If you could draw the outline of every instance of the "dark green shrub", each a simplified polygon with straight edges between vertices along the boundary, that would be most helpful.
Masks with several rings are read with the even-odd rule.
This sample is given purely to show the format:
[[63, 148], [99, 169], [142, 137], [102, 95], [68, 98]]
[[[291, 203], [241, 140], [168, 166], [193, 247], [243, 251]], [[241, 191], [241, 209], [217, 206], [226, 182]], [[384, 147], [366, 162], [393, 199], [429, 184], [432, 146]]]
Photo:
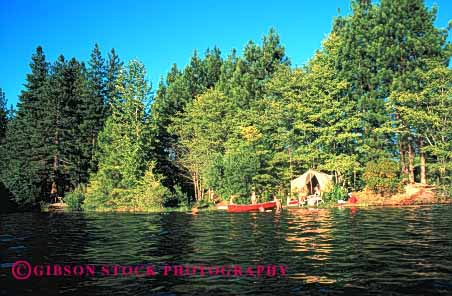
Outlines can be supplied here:
[[363, 176], [363, 179], [367, 188], [374, 192], [383, 195], [381, 196], [390, 195], [396, 193], [399, 189], [400, 185], [399, 166], [397, 162], [387, 159], [379, 159], [381, 160], [372, 161], [367, 163]]
[[186, 194], [188, 193], [184, 193], [179, 185], [175, 185], [174, 188], [174, 192], [169, 193], [166, 197], [164, 201], [164, 206], [167, 207], [182, 207], [189, 208], [191, 205], [191, 198]]
[[200, 208], [207, 208], [215, 205], [214, 204], [214, 203], [204, 199], [197, 201], [195, 205], [195, 207]]
[[174, 196], [177, 201], [178, 206], [181, 207], [190, 207], [191, 202], [191, 198], [187, 195], [189, 194], [183, 192], [181, 186], [177, 185], [175, 185], [174, 188], [175, 191]]

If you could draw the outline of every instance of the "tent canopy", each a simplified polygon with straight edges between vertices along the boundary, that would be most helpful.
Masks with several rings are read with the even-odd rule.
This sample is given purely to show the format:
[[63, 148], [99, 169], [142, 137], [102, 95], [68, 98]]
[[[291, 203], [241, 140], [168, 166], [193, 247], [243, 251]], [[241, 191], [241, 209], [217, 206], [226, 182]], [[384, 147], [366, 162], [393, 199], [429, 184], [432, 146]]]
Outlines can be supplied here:
[[291, 181], [291, 192], [295, 193], [306, 192], [310, 194], [314, 194], [314, 189], [318, 184], [320, 187], [320, 192], [329, 192], [333, 184], [333, 176], [310, 169], [305, 173], [297, 178]]

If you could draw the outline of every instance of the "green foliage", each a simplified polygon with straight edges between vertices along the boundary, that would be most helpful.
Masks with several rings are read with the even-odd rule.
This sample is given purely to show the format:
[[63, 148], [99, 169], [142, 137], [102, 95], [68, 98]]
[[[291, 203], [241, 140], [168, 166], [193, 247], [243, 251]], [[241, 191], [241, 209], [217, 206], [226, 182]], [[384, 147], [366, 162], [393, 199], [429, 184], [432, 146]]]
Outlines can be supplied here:
[[[83, 208], [97, 210], [160, 209], [164, 206], [189, 206], [192, 200], [203, 201], [208, 191], [227, 200], [232, 195], [238, 195], [236, 202], [249, 203], [250, 192], [254, 190], [265, 200], [278, 193], [287, 192], [291, 180], [310, 168], [334, 174], [337, 187], [325, 198], [334, 201], [344, 196], [343, 188], [361, 189], [364, 185], [381, 194], [389, 194], [397, 190], [399, 173], [408, 173], [413, 182], [416, 165], [428, 173], [428, 181], [447, 186], [452, 181], [452, 111], [452, 70], [448, 68], [452, 47], [447, 41], [448, 32], [434, 27], [436, 10], [429, 10], [422, 1], [383, 0], [376, 3], [369, 1], [352, 1], [351, 15], [336, 18], [332, 31], [306, 66], [293, 69], [277, 34], [272, 28], [259, 44], [249, 41], [240, 57], [234, 49], [224, 61], [219, 49], [207, 50], [203, 56], [195, 51], [186, 68], [180, 69], [175, 65], [160, 83], [152, 103], [143, 65], [135, 61], [124, 67], [113, 49], [106, 62], [97, 44], [86, 67], [75, 59], [65, 60], [62, 55], [50, 68], [40, 47], [32, 57], [31, 70], [20, 98], [16, 116], [7, 124], [5, 141], [1, 142], [2, 180], [19, 204], [31, 204], [48, 199], [51, 189], [56, 186], [58, 194], [74, 190], [69, 196], [77, 207], [77, 186], [88, 182]], [[0, 140], [5, 131], [5, 108], [3, 102], [0, 106]]]
[[114, 101], [118, 98], [118, 91], [115, 85], [116, 85], [117, 79], [121, 69], [123, 66], [123, 62], [119, 58], [114, 48], [113, 48], [108, 55], [108, 60], [106, 66], [106, 74], [105, 95], [105, 99], [103, 111], [104, 118], [107, 118], [111, 114], [110, 103]]
[[107, 77], [105, 61], [101, 54], [98, 44], [93, 48], [86, 72], [87, 79], [86, 82], [86, 95], [81, 98], [80, 108], [83, 112], [79, 130], [81, 157], [80, 162], [83, 169], [87, 173], [83, 175], [81, 182], [87, 183], [89, 173], [94, 173], [97, 169], [97, 160], [93, 157], [97, 147], [97, 136], [103, 127], [106, 116], [106, 112], [108, 100], [107, 84], [114, 84], [116, 77], [110, 76], [107, 80]]
[[155, 166], [152, 162], [146, 165], [149, 161], [146, 146], [149, 142], [149, 117], [146, 109], [149, 99], [150, 87], [145, 78], [146, 72], [143, 64], [137, 61], [131, 61], [121, 72], [118, 77], [116, 86], [118, 95], [111, 103], [111, 114], [108, 118], [104, 128], [98, 138], [99, 154], [98, 152], [99, 170], [90, 180], [86, 195], [85, 209], [92, 210], [108, 210], [113, 209], [143, 211], [161, 209], [169, 194], [168, 190], [161, 185], [161, 178], [153, 172]]
[[64, 198], [64, 201], [70, 210], [74, 211], [78, 211], [82, 209], [82, 205], [85, 199], [86, 187], [82, 185], [79, 185], [72, 191], [66, 194]]
[[187, 167], [179, 161], [176, 157], [179, 153], [183, 154], [184, 148], [179, 145], [179, 136], [173, 128], [180, 115], [188, 104], [215, 84], [219, 78], [221, 67], [223, 62], [219, 51], [216, 47], [213, 51], [207, 51], [204, 59], [201, 59], [195, 51], [189, 63], [185, 69], [181, 71], [174, 65], [168, 74], [165, 82], [161, 81], [152, 105], [151, 116], [152, 119], [150, 128], [152, 132], [150, 149], [151, 149], [152, 158], [156, 160], [156, 172], [160, 174], [165, 178], [161, 181], [169, 188], [173, 188], [176, 184], [180, 186], [184, 192], [192, 192], [186, 181], [187, 177], [190, 173]]
[[[219, 153], [224, 150], [223, 146], [231, 129], [227, 124], [226, 119], [231, 116], [232, 109], [230, 100], [217, 90], [208, 90], [187, 105], [182, 116], [174, 119], [174, 123], [169, 127], [169, 131], [175, 134], [178, 138], [179, 146], [177, 147], [178, 155], [178, 163], [180, 167], [187, 171], [187, 177], [193, 176], [197, 176], [196, 180], [192, 181], [196, 183], [197, 188], [196, 192], [201, 193], [206, 186], [211, 187], [215, 177], [211, 173], [217, 174], [212, 170]], [[201, 194], [197, 194], [196, 199], [202, 199]]]
[[66, 60], [62, 55], [50, 66], [46, 61], [42, 48], [38, 46], [36, 53], [32, 56], [31, 73], [27, 75], [27, 82], [19, 100], [17, 112], [8, 125], [3, 156], [6, 169], [1, 173], [5, 184], [12, 193], [16, 202], [20, 205], [35, 204], [41, 201], [48, 202], [52, 188], [57, 191], [52, 193], [62, 196], [88, 181], [88, 175], [96, 170], [96, 166], [93, 160], [97, 134], [102, 129], [105, 88], [105, 81], [104, 61], [96, 44], [88, 69], [80, 62], [75, 59]]
[[448, 198], [452, 199], [452, 185], [450, 184], [443, 184], [445, 185], [441, 185], [438, 189], [439, 196], [442, 197]]
[[162, 208], [170, 193], [168, 189], [162, 185], [160, 181], [161, 179], [152, 172], [155, 165], [151, 164], [148, 168], [143, 177], [139, 182], [134, 194], [132, 198], [132, 204], [134, 208], [143, 210], [148, 209], [160, 209]]
[[[193, 98], [185, 103], [185, 108], [177, 113], [167, 131], [175, 136], [178, 145], [173, 146], [177, 155], [176, 162], [187, 178], [191, 179], [194, 188], [196, 201], [202, 199], [206, 189], [210, 189], [225, 199], [230, 195], [249, 195], [252, 186], [261, 189], [268, 187], [273, 179], [268, 166], [263, 167], [261, 163], [269, 160], [271, 152], [269, 145], [265, 143], [260, 130], [264, 113], [272, 114], [270, 108], [260, 109], [264, 104], [258, 103], [263, 99], [265, 82], [270, 80], [273, 74], [280, 66], [289, 64], [284, 49], [280, 44], [279, 37], [274, 30], [270, 30], [269, 34], [263, 38], [262, 47], [251, 42], [245, 47], [243, 60], [236, 58], [234, 52], [222, 66], [218, 76], [218, 82], [213, 89], [204, 90], [202, 94]], [[184, 80], [184, 76], [172, 70], [172, 77], [177, 77], [172, 83], [173, 87], [179, 79]], [[191, 65], [187, 68], [191, 74], [195, 68], [197, 59], [192, 59]], [[202, 85], [196, 88], [196, 92], [202, 89]], [[272, 122], [270, 118], [264, 124]], [[208, 55], [205, 60], [210, 60]]]
[[191, 204], [191, 202], [190, 204], [191, 199], [188, 195], [188, 194], [183, 192], [181, 187], [177, 184], [174, 188], [174, 192], [172, 193], [170, 192], [166, 197], [164, 204], [165, 207], [175, 207], [190, 208]]
[[25, 87], [19, 98], [18, 109], [15, 118], [8, 124], [6, 132], [6, 141], [2, 148], [4, 152], [2, 156], [4, 161], [3, 168], [0, 173], [4, 184], [12, 193], [15, 201], [21, 206], [26, 206], [36, 204], [43, 199], [43, 195], [47, 192], [48, 185], [46, 181], [49, 177], [49, 168], [48, 163], [50, 152], [50, 148], [46, 143], [47, 135], [46, 131], [49, 130], [48, 112], [46, 109], [49, 100], [47, 84], [49, 68], [45, 58], [42, 48], [38, 47], [32, 57], [32, 62], [30, 63], [31, 73], [27, 75]]
[[347, 200], [348, 196], [348, 194], [347, 190], [343, 187], [342, 187], [337, 184], [336, 184], [332, 187], [331, 191], [324, 193], [322, 197], [323, 201], [329, 203], [337, 203], [337, 201], [342, 200]]
[[234, 201], [235, 204], [250, 204], [251, 202], [250, 196], [246, 195], [248, 196], [239, 196], [235, 197], [233, 201]]
[[371, 161], [367, 163], [364, 171], [363, 178], [367, 188], [373, 191], [373, 192], [381, 194], [383, 196], [393, 194], [399, 190], [400, 186], [399, 167], [398, 163], [392, 160], [384, 159], [378, 159], [380, 160]]
[[230, 143], [223, 159], [223, 167], [224, 173], [222, 182], [218, 190], [223, 196], [237, 195], [242, 196], [247, 196], [251, 193], [254, 183], [254, 179], [258, 172], [260, 163], [255, 151], [249, 146], [244, 143], [237, 142], [237, 143]]
[[110, 196], [113, 189], [111, 184], [107, 184], [108, 179], [104, 179], [103, 181], [100, 181], [101, 177], [97, 174], [97, 179], [92, 178], [87, 186], [85, 195], [85, 199], [81, 209], [85, 210], [90, 211], [95, 211], [112, 210], [115, 204], [111, 200]]
[[8, 121], [8, 111], [6, 107], [6, 103], [5, 92], [4, 93], [1, 87], [0, 89], [0, 146], [3, 142], [6, 134], [7, 123]]
[[194, 206], [200, 209], [205, 208], [211, 207], [215, 205], [211, 202], [207, 200], [203, 199], [201, 200], [197, 201]]
[[397, 119], [390, 123], [395, 127], [402, 140], [413, 139], [417, 140], [417, 144], [422, 139], [423, 147], [418, 147], [430, 157], [427, 169], [432, 180], [439, 179], [439, 184], [450, 184], [452, 180], [452, 140], [452, 70], [441, 63], [435, 62], [429, 62], [427, 71], [416, 70], [413, 74], [415, 79], [423, 84], [423, 87], [419, 89], [393, 91], [388, 104], [392, 106], [398, 115]]

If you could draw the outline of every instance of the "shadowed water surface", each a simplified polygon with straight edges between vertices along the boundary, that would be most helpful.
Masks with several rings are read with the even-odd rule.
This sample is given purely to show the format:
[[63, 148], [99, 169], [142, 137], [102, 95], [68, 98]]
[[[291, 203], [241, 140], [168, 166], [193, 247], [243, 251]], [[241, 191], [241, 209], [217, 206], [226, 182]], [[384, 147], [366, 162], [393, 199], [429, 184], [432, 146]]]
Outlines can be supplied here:
[[[182, 213], [141, 214], [33, 213], [0, 214], [0, 295], [72, 295], [76, 294], [85, 295], [243, 295], [269, 294], [278, 295], [411, 295], [452, 295], [452, 206], [429, 206], [422, 207], [316, 210], [286, 210], [281, 213], [256, 213], [230, 214], [222, 212], [202, 212], [197, 215]], [[19, 281], [12, 277], [11, 268], [16, 260], [26, 260], [33, 264], [94, 264], [98, 267], [108, 264], [134, 265], [153, 264], [158, 274], [149, 277], [121, 276], [40, 277]], [[172, 265], [181, 264], [203, 266], [233, 265], [250, 266], [273, 264], [287, 266], [287, 275], [253, 277], [213, 276], [165, 276], [158, 269], [166, 264]]]

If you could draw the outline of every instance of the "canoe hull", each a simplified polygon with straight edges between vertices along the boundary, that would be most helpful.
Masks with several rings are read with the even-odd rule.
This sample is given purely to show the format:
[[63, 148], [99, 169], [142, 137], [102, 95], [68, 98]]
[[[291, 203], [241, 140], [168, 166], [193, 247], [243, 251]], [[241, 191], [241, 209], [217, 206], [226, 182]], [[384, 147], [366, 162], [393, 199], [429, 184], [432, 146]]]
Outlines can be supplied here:
[[255, 211], [270, 210], [276, 207], [276, 202], [274, 201], [270, 201], [272, 202], [258, 203], [260, 204], [242, 205], [238, 205], [232, 204], [234, 205], [228, 205], [228, 212], [250, 212]]

